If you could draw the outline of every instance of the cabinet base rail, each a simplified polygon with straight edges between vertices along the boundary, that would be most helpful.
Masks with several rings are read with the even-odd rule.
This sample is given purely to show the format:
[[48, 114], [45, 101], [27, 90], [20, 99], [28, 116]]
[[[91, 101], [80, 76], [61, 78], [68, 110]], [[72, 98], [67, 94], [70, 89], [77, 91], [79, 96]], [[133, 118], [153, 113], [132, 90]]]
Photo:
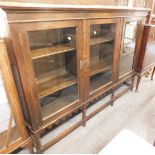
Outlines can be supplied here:
[[[49, 148], [64, 138], [72, 132], [81, 126], [85, 127], [86, 126], [86, 122], [103, 110], [107, 107], [114, 104], [114, 100], [115, 101], [120, 97], [130, 90], [132, 91], [132, 90], [134, 86], [134, 78], [135, 76], [133, 75], [125, 81], [123, 81], [116, 86], [114, 87], [116, 88], [111, 88], [109, 95], [111, 92], [111, 97], [109, 101], [105, 102], [103, 105], [96, 109], [92, 112], [90, 114], [86, 115], [87, 108], [91, 102], [87, 102], [83, 105], [82, 106], [82, 119], [80, 121], [73, 125], [69, 128], [63, 131], [47, 143], [43, 145], [41, 143], [40, 136], [42, 132], [38, 132], [38, 131], [35, 132], [31, 131], [32, 133], [32, 137], [34, 144], [35, 150], [36, 148], [36, 153], [42, 153]], [[116, 95], [115, 92], [119, 87], [123, 85], [124, 84], [128, 87], [124, 89]], [[131, 84], [127, 82], [125, 82], [129, 79], [131, 79]], [[96, 99], [97, 100], [99, 100], [98, 95]], [[107, 91], [103, 94], [103, 95], [107, 93]]]

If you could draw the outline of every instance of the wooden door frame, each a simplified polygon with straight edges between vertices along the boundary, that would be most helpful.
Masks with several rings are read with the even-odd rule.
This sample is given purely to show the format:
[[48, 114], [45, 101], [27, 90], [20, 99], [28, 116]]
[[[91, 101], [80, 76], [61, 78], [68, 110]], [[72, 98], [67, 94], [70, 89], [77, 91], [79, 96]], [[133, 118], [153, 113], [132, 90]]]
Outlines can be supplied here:
[[[32, 130], [36, 131], [41, 126], [44, 124], [49, 123], [51, 119], [56, 119], [57, 115], [61, 115], [66, 112], [65, 107], [61, 113], [61, 109], [59, 114], [59, 112], [54, 115], [49, 116], [47, 119], [43, 119], [41, 113], [41, 109], [40, 104], [38, 98], [37, 88], [36, 84], [34, 71], [30, 53], [28, 37], [27, 32], [29, 31], [33, 31], [50, 29], [63, 28], [72, 27], [76, 27], [77, 33], [77, 40], [78, 38], [77, 45], [77, 55], [78, 71], [79, 75], [78, 76], [80, 99], [75, 103], [77, 107], [77, 102], [80, 106], [81, 105], [83, 101], [83, 94], [82, 90], [83, 90], [82, 70], [80, 70], [80, 62], [83, 58], [82, 57], [82, 45], [81, 47], [80, 43], [82, 40], [82, 21], [80, 20], [69, 20], [71, 21], [65, 20], [56, 21], [44, 22], [41, 21], [33, 23], [29, 23], [25, 24], [26, 23], [16, 24], [12, 24], [11, 26], [12, 36], [16, 39], [14, 43], [14, 47], [16, 54], [16, 58], [19, 68], [19, 70], [26, 99], [26, 103], [27, 102], [30, 115], [31, 121], [33, 127]], [[28, 79], [25, 79], [26, 74], [24, 73], [26, 70], [27, 76], [29, 72], [30, 74]], [[34, 116], [34, 111], [36, 114], [36, 116]], [[70, 105], [73, 106], [75, 109], [75, 105]], [[68, 109], [70, 109], [69, 106]], [[28, 85], [29, 87], [26, 86]]]
[[120, 67], [118, 63], [118, 78], [117, 76], [118, 81], [121, 81], [127, 77], [133, 74], [134, 74], [135, 70], [135, 68], [140, 50], [140, 45], [142, 37], [143, 32], [144, 22], [145, 21], [143, 17], [127, 17], [123, 19], [123, 30], [121, 36], [122, 40], [121, 39], [121, 43], [122, 41], [121, 46], [119, 54], [119, 63], [120, 61], [121, 53], [120, 53], [124, 45], [123, 40], [125, 31], [126, 23], [131, 22], [140, 21], [140, 26], [139, 24], [137, 35], [138, 37], [136, 38], [135, 49], [133, 60], [133, 69], [130, 71], [121, 76], [119, 76], [119, 71]]
[[85, 84], [86, 82], [88, 86], [85, 88], [87, 88], [87, 92], [85, 92], [84, 97], [85, 95], [85, 99], [86, 101], [89, 97], [90, 99], [95, 97], [96, 96], [100, 93], [105, 91], [106, 90], [116, 82], [117, 72], [117, 68], [118, 54], [117, 54], [119, 50], [120, 46], [119, 48], [119, 43], [116, 43], [117, 40], [119, 42], [120, 33], [119, 29], [121, 22], [121, 18], [109, 18], [105, 19], [103, 18], [101, 19], [91, 19], [87, 20], [87, 24], [86, 25], [87, 29], [87, 33], [86, 38], [88, 40], [86, 45], [83, 45], [88, 47], [85, 47], [87, 52], [87, 58], [90, 62], [89, 57], [90, 59], [90, 45], [89, 47], [90, 41], [90, 26], [96, 24], [116, 24], [115, 41], [113, 56], [113, 68], [112, 70], [113, 74], [112, 81], [95, 90], [90, 94], [89, 93], [89, 67], [88, 67], [89, 65], [85, 68], [87, 75], [84, 75], [88, 78], [85, 78]]

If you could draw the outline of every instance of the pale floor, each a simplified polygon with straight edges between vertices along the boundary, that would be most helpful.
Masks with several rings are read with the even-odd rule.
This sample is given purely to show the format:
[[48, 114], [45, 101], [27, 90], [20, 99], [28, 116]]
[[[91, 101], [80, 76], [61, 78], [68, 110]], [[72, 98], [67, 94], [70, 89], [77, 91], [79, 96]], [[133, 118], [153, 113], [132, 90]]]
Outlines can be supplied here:
[[[151, 82], [150, 78], [143, 78], [140, 85], [140, 90], [138, 93], [134, 92], [129, 92], [124, 95], [116, 101], [113, 107], [110, 106], [104, 110], [88, 121], [86, 127], [80, 127], [43, 153], [50, 154], [82, 154], [80, 153], [88, 154], [92, 154], [97, 153], [109, 143], [120, 131], [124, 129], [128, 129], [135, 133], [143, 138], [151, 144], [153, 144], [155, 137], [155, 80]], [[66, 124], [61, 126], [56, 130], [45, 136], [42, 140], [43, 144], [49, 139], [64, 129], [73, 124], [81, 118], [81, 115], [78, 115], [66, 123]], [[101, 104], [103, 104], [106, 99], [99, 102], [89, 110], [89, 112], [96, 107]], [[18, 153], [27, 153], [27, 150], [24, 150]]]

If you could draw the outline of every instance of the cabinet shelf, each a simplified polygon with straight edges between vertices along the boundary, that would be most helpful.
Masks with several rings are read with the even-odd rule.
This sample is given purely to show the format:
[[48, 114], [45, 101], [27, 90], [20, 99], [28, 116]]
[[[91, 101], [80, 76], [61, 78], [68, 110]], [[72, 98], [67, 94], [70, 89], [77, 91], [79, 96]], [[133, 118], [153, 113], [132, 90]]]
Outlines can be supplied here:
[[108, 83], [112, 82], [112, 71], [108, 70], [110, 71], [105, 72], [107, 73], [101, 74], [100, 76], [92, 77], [94, 76], [90, 77], [90, 87], [89, 91], [90, 93], [95, 92], [93, 91], [99, 88], [104, 85], [108, 84]]
[[49, 78], [48, 80], [41, 82], [38, 83], [38, 87], [39, 97], [41, 98], [53, 93], [63, 89], [77, 83], [77, 79], [75, 78], [76, 77], [68, 74], [66, 74], [61, 76], [54, 78], [56, 79], [51, 79]]
[[[42, 107], [42, 117], [45, 118], [52, 114], [53, 114], [73, 103], [77, 102], [79, 99], [78, 100], [78, 95], [77, 90], [76, 92], [73, 88], [72, 93], [65, 93], [61, 94], [61, 97], [56, 97], [58, 98], [53, 99], [43, 106]], [[50, 97], [49, 100], [51, 99]]]
[[66, 73], [66, 72], [65, 68], [58, 68], [55, 70], [53, 70], [43, 74], [39, 75], [36, 80], [37, 84], [39, 84], [50, 81], [50, 80], [55, 79], [59, 76], [59, 77], [65, 75]]
[[100, 37], [92, 38], [90, 42], [90, 45], [96, 45], [97, 44], [109, 42], [114, 40], [114, 36], [113, 38], [110, 34], [109, 37], [105, 36], [107, 37], [102, 37], [104, 36]]
[[112, 67], [110, 66], [109, 66], [103, 63], [104, 62], [100, 62], [90, 67], [90, 76], [92, 76], [99, 73], [103, 72], [110, 69]]
[[63, 53], [70, 51], [75, 50], [75, 47], [68, 43], [69, 44], [61, 44], [56, 46], [48, 47], [41, 48], [37, 49], [31, 50], [31, 58], [34, 59], [38, 59], [44, 57], [46, 57], [52, 55]]

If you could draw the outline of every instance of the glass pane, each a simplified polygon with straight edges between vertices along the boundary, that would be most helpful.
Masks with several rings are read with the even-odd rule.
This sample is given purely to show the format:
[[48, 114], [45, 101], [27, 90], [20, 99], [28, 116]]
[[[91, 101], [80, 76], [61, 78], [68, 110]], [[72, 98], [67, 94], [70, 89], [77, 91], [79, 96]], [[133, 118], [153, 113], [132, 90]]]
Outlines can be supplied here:
[[115, 39], [115, 35], [116, 25], [114, 24], [102, 24], [100, 25], [92, 25], [90, 28], [90, 65], [89, 69], [90, 83], [90, 93], [95, 90], [104, 85], [112, 81], [112, 74], [113, 56]]
[[136, 42], [138, 27], [138, 22], [136, 21], [132, 22], [130, 22], [126, 23], [124, 36], [123, 41], [123, 47], [121, 51], [120, 62], [120, 76], [121, 76], [131, 71], [132, 71], [133, 65], [133, 61], [135, 50]]
[[[19, 134], [15, 124], [15, 121], [13, 117], [12, 111], [9, 103], [7, 97], [4, 86], [2, 77], [1, 75], [1, 71], [0, 73], [0, 150], [5, 148], [6, 147], [7, 147], [13, 142], [19, 138]], [[10, 125], [10, 130], [9, 128]]]
[[36, 82], [38, 87], [38, 94], [42, 112], [43, 119], [44, 118], [58, 111], [76, 101], [79, 99], [78, 87], [77, 70], [77, 61], [76, 38], [76, 28], [64, 28], [62, 29], [54, 29], [38, 31], [28, 32], [29, 36], [31, 55], [33, 63], [34, 70], [36, 78]]

